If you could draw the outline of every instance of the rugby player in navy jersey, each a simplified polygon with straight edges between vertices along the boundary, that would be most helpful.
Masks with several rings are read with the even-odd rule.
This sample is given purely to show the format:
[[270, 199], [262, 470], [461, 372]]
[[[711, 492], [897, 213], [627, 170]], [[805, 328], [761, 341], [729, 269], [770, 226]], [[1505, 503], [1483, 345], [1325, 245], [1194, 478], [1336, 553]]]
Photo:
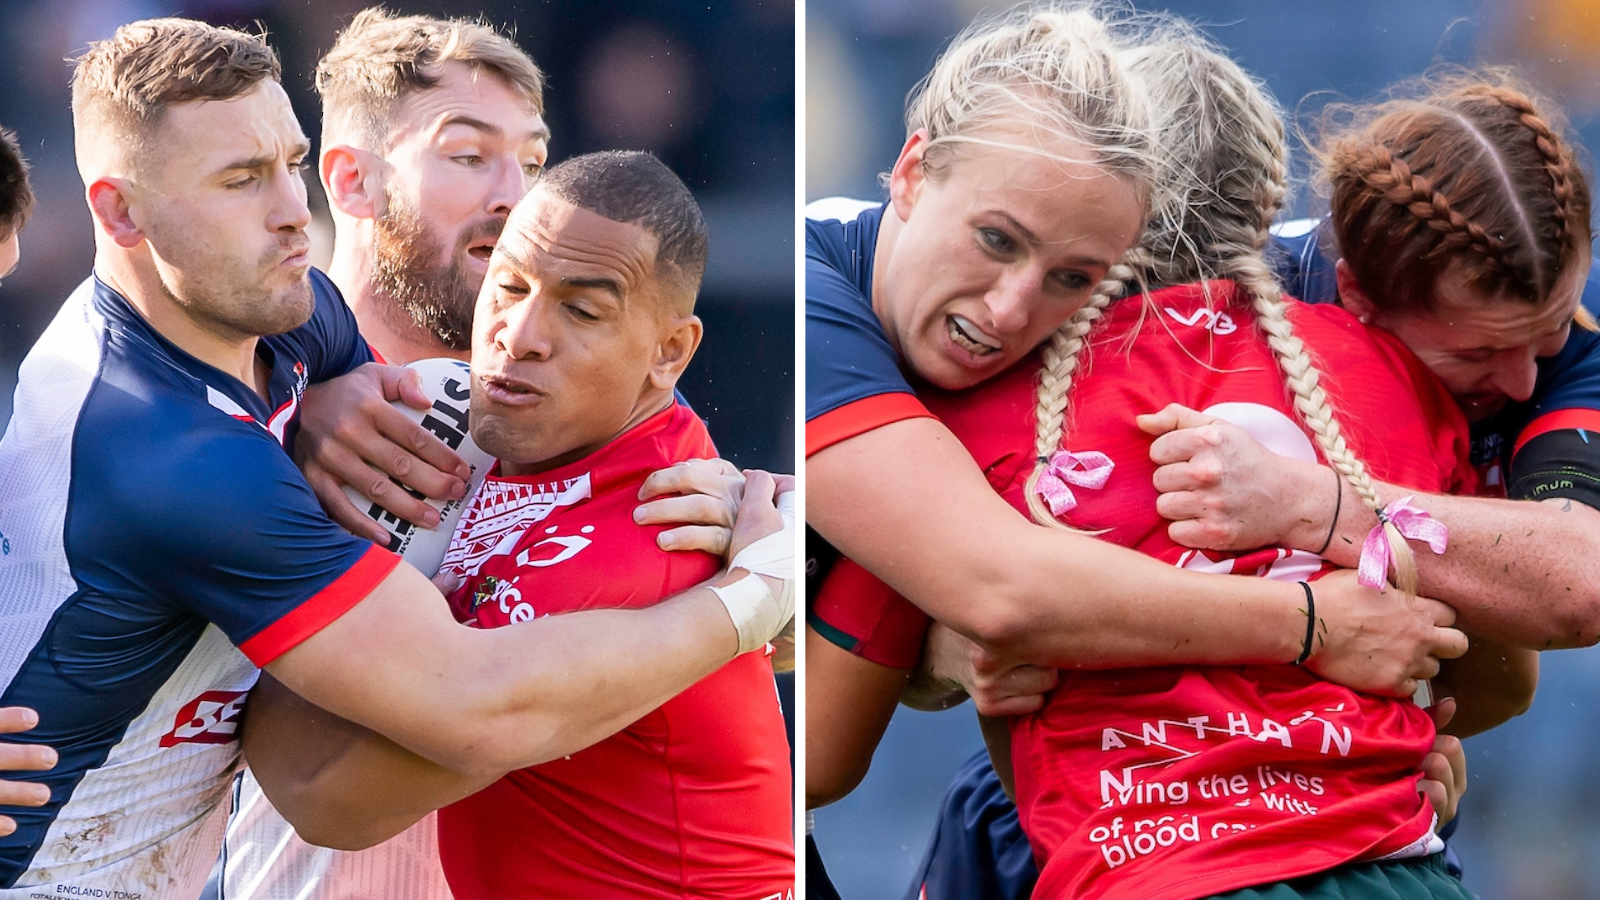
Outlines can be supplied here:
[[[1413, 86], [1406, 99], [1361, 110], [1356, 122], [1327, 136], [1322, 158], [1332, 190], [1331, 215], [1320, 227], [1297, 227], [1280, 239], [1286, 289], [1310, 303], [1337, 302], [1399, 338], [1444, 382], [1472, 424], [1472, 459], [1483, 487], [1480, 497], [1418, 496], [1416, 505], [1451, 523], [1451, 543], [1444, 555], [1420, 554], [1418, 571], [1434, 595], [1456, 607], [1464, 623], [1524, 647], [1540, 650], [1589, 646], [1600, 636], [1600, 456], [1600, 339], [1593, 326], [1600, 293], [1590, 254], [1589, 188], [1557, 108], [1502, 72], [1482, 72]], [[1263, 536], [1297, 547], [1329, 543], [1329, 557], [1353, 565], [1372, 518], [1329, 489], [1330, 473], [1265, 454], [1236, 432], [1175, 408], [1150, 425], [1156, 431], [1177, 429], [1157, 442], [1159, 487], [1174, 539], [1196, 548], [1238, 547]], [[1315, 477], [1323, 484], [1313, 497], [1303, 495]], [[1258, 486], [1272, 484], [1271, 503]]]
[[[594, 612], [491, 633], [455, 628], [435, 588], [420, 573], [328, 520], [283, 449], [305, 385], [344, 372], [370, 357], [351, 316], [323, 275], [308, 272], [303, 137], [278, 80], [277, 58], [259, 37], [167, 18], [128, 25], [80, 59], [74, 80], [75, 145], [95, 222], [96, 275], [75, 292], [22, 366], [15, 413], [0, 448], [0, 524], [14, 551], [0, 560], [0, 606], [13, 636], [0, 649], [1, 702], [38, 708], [41, 722], [26, 740], [55, 746], [63, 761], [46, 778], [53, 796], [42, 810], [9, 810], [21, 827], [0, 842], [0, 886], [49, 898], [95, 893], [189, 898], [197, 894], [220, 841], [222, 799], [238, 759], [235, 731], [243, 695], [264, 665], [303, 696], [451, 768], [501, 771], [562, 755], [599, 739], [769, 636], [750, 627], [775, 615], [782, 585], [732, 571], [717, 581], [747, 586], [726, 599], [702, 586], [646, 611]], [[760, 474], [747, 491], [735, 543], [777, 528], [770, 481]]]
[[[0, 279], [12, 273], [20, 262], [19, 234], [30, 216], [35, 201], [28, 178], [28, 166], [13, 132], [0, 127]], [[0, 771], [42, 771], [53, 767], [56, 761], [55, 750], [46, 747], [0, 743]], [[37, 783], [0, 781], [0, 805], [39, 806], [48, 801], [48, 790]], [[37, 724], [37, 712], [26, 708], [0, 708], [0, 735], [29, 730]], [[9, 834], [16, 829], [16, 822], [9, 816], [0, 816], [0, 835]], [[1, 534], [0, 541], [7, 541]]]

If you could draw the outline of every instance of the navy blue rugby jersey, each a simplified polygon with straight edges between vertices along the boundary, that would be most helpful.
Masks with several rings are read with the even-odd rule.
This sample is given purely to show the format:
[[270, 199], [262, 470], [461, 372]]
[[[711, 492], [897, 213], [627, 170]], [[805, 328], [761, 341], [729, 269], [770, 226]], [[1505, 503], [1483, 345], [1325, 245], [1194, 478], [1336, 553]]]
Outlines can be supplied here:
[[875, 245], [884, 208], [882, 204], [832, 197], [806, 206], [806, 453], [807, 457], [831, 445], [895, 421], [930, 415], [916, 397], [901, 369], [900, 362], [871, 306], [870, 298]]
[[[1569, 498], [1600, 507], [1600, 334], [1575, 325], [1560, 354], [1539, 360], [1535, 389], [1528, 401], [1512, 403], [1490, 417], [1472, 425], [1471, 461], [1479, 471], [1483, 490], [1520, 499]], [[1319, 220], [1294, 220], [1275, 227], [1273, 263], [1288, 293], [1309, 303], [1332, 303], [1338, 300], [1332, 240]], [[1582, 307], [1600, 317], [1600, 266], [1592, 266], [1581, 297]]]
[[[893, 422], [931, 415], [916, 397], [900, 367], [899, 360], [870, 304], [875, 243], [885, 207], [881, 203], [830, 197], [805, 207], [806, 242], [806, 457], [839, 442]], [[840, 554], [809, 526], [806, 530], [806, 578], [808, 605]]]
[[257, 356], [271, 367], [269, 399], [180, 349], [156, 332], [114, 289], [91, 277], [72, 294], [21, 366], [14, 414], [0, 443], [0, 702], [37, 708], [41, 725], [17, 739], [54, 746], [61, 764], [38, 778], [51, 787], [51, 801], [40, 809], [6, 808], [20, 828], [0, 841], [0, 889], [0, 896], [145, 898], [197, 896], [220, 847], [230, 784], [240, 758], [235, 730], [244, 699], [262, 667], [351, 608], [393, 569], [399, 558], [343, 531], [326, 517], [285, 449], [305, 386], [346, 372], [371, 358], [342, 299], [324, 274], [311, 272], [316, 306], [311, 321], [292, 332], [259, 340]]

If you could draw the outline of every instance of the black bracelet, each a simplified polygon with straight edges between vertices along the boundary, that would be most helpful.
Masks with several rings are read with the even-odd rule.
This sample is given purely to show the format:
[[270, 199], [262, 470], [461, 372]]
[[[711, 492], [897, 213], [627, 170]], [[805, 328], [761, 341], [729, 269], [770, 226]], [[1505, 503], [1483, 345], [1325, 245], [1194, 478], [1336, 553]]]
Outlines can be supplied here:
[[1330, 545], [1336, 531], [1338, 520], [1342, 507], [1343, 479], [1337, 470], [1333, 470], [1336, 481], [1336, 505], [1328, 534], [1323, 545], [1315, 554], [1319, 556], [1323, 555]]
[[1307, 582], [1298, 582], [1306, 594], [1307, 606], [1305, 611], [1307, 618], [1307, 628], [1302, 652], [1293, 664], [1298, 666], [1305, 664], [1312, 652], [1315, 626], [1315, 616], [1314, 597], [1312, 589]]

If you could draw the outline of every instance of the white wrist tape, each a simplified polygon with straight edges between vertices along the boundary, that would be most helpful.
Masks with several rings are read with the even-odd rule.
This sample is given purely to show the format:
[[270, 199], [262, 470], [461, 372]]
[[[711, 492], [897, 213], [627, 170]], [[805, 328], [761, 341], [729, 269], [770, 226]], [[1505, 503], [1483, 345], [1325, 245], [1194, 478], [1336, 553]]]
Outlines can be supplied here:
[[[783, 530], [758, 540], [741, 550], [729, 564], [730, 568], [742, 568], [753, 574], [723, 588], [712, 588], [725, 605], [739, 633], [741, 653], [758, 648], [776, 636], [795, 614], [796, 589], [795, 584], [796, 504], [794, 492], [779, 494], [776, 505], [784, 524]], [[783, 581], [783, 590], [775, 598], [760, 574]]]
[[783, 626], [787, 617], [780, 617], [780, 604], [765, 581], [757, 575], [750, 574], [726, 586], [711, 586], [711, 590], [722, 602], [734, 624], [739, 638], [739, 653], [743, 654], [763, 647]]

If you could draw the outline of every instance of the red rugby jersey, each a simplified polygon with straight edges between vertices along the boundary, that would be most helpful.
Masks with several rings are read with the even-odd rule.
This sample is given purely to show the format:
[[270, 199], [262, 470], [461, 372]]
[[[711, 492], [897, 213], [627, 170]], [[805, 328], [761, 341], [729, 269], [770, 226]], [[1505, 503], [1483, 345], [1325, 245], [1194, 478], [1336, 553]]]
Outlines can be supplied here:
[[[457, 900], [524, 898], [718, 898], [749, 900], [793, 891], [792, 794], [788, 746], [769, 663], [760, 652], [739, 657], [613, 737], [564, 759], [512, 773], [478, 794], [439, 811], [440, 854]], [[709, 554], [662, 552], [655, 543], [660, 527], [633, 524], [638, 489], [649, 473], [686, 459], [716, 455], [704, 426], [687, 407], [674, 404], [583, 460], [535, 476], [505, 477], [492, 471], [461, 520], [445, 566], [469, 577], [450, 600], [457, 619], [477, 627], [493, 627], [583, 609], [645, 607], [714, 576], [721, 564]]]
[[[1042, 868], [1036, 898], [1195, 898], [1389, 855], [1417, 855], [1439, 846], [1431, 831], [1432, 810], [1416, 792], [1417, 766], [1435, 738], [1431, 720], [1415, 704], [1359, 694], [1287, 665], [1063, 672], [1060, 686], [1040, 713], [1014, 720], [1013, 757], [1022, 819]], [[1190, 551], [1172, 542], [1156, 509], [1148, 437], [1133, 418], [1176, 401], [1238, 424], [1285, 456], [1322, 459], [1300, 424], [1277, 363], [1230, 283], [1158, 291], [1147, 308], [1136, 301], [1116, 305], [1086, 351], [1073, 390], [1066, 450], [1106, 452], [1116, 466], [1103, 490], [1073, 488], [1079, 506], [1061, 518], [1080, 529], [1110, 529], [1102, 538], [1187, 568], [1304, 580], [1323, 566], [1315, 555], [1272, 548], [1238, 556]], [[1362, 327], [1343, 309], [1293, 305], [1290, 321], [1317, 361], [1348, 442], [1377, 478], [1431, 492], [1458, 492], [1465, 489], [1467, 426], [1448, 396], [1397, 340]], [[1028, 365], [961, 396], [928, 397], [928, 405], [966, 443], [1002, 494], [1019, 507], [1032, 463], [1035, 368]]]
[[[1019, 806], [1042, 871], [1035, 897], [1199, 897], [1391, 854], [1419, 853], [1432, 846], [1429, 809], [1415, 792], [1416, 766], [1434, 738], [1431, 723], [1414, 705], [1363, 696], [1286, 665], [1068, 672], [1043, 712], [1017, 720], [1013, 732]], [[1303, 580], [1323, 567], [1311, 554], [1269, 548], [1241, 555], [1195, 552], [1172, 544], [1156, 511], [1148, 437], [1138, 430], [1133, 417], [1177, 401], [1237, 423], [1289, 456], [1322, 460], [1295, 415], [1277, 363], [1229, 284], [1158, 291], [1146, 309], [1136, 300], [1116, 305], [1091, 338], [1072, 390], [1066, 450], [1108, 453], [1116, 467], [1103, 490], [1072, 488], [1079, 505], [1062, 519], [1081, 529], [1110, 529], [1102, 538], [1191, 569]], [[1366, 329], [1339, 308], [1292, 305], [1291, 321], [1320, 368], [1348, 442], [1379, 479], [1428, 491], [1461, 493], [1471, 490], [1466, 424], [1451, 399], [1415, 358], [1389, 335]], [[1037, 360], [1030, 360], [974, 390], [956, 394], [919, 390], [924, 402], [966, 445], [997, 491], [1024, 510], [1023, 486], [1032, 468]], [[811, 613], [870, 642], [880, 659], [903, 658], [921, 648], [915, 630], [882, 628], [879, 623], [902, 619], [906, 601], [881, 590], [828, 591], [828, 607]]]

